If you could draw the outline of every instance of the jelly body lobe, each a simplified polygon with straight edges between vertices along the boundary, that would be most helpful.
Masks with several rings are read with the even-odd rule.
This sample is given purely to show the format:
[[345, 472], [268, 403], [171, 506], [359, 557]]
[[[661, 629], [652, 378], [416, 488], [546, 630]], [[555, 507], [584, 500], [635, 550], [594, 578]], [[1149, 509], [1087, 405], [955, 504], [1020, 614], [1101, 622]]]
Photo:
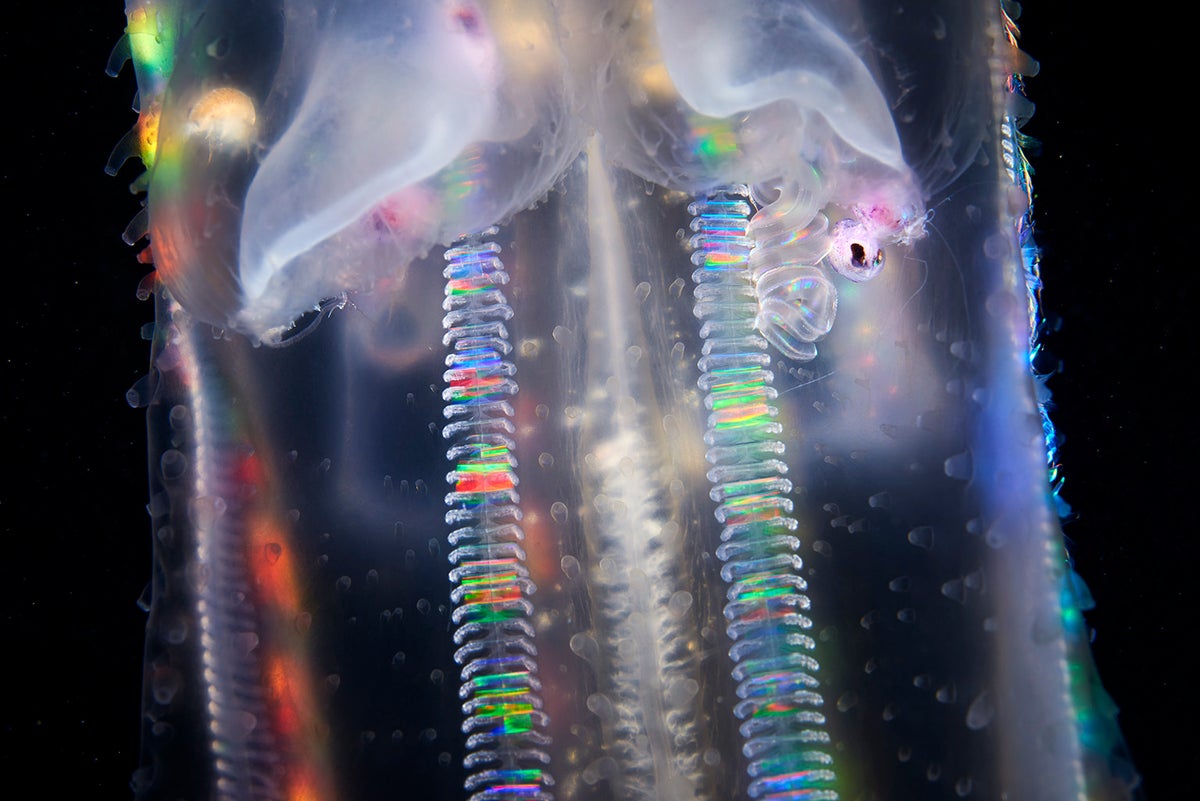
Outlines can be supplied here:
[[[404, 266], [437, 244], [505, 219], [543, 197], [581, 146], [583, 133], [579, 103], [548, 3], [487, 2], [313, 5], [294, 1], [245, 13], [226, 6], [207, 10], [182, 39], [179, 59], [164, 92], [159, 153], [150, 176], [151, 234], [162, 279], [193, 314], [260, 339], [277, 339], [299, 317], [330, 297], [382, 287], [385, 292], [404, 280]], [[213, 93], [233, 88], [245, 98], [238, 107], [224, 109], [206, 126], [196, 124], [197, 112]]]
[[[922, 39], [869, 5], [759, 3], [743, 15], [713, 4], [450, 3], [283, 5], [254, 21], [217, 6], [185, 20], [171, 76], [157, 96], [163, 126], [150, 183], [150, 242], [159, 272], [150, 413], [156, 568], [148, 641], [143, 768], [134, 779], [139, 798], [424, 799], [1042, 799], [1123, 797], [1118, 737], [1087, 677], [1088, 658], [1043, 467], [1045, 454], [1028, 357], [1028, 305], [1010, 98], [1005, 85], [1005, 17], [992, 6], [939, 9], [963, 44], [948, 54], [933, 21]], [[963, 81], [983, 114], [949, 127], [922, 118], [919, 87]], [[938, 134], [972, 127], [978, 150], [956, 167], [958, 143], [929, 155]], [[321, 324], [272, 348], [303, 311], [325, 303]], [[937, 236], [924, 236], [924, 190], [939, 204]], [[909, 54], [903, 85], [876, 63]], [[945, 76], [951, 56], [993, 66]], [[918, 176], [904, 159], [911, 152], [937, 168]]]

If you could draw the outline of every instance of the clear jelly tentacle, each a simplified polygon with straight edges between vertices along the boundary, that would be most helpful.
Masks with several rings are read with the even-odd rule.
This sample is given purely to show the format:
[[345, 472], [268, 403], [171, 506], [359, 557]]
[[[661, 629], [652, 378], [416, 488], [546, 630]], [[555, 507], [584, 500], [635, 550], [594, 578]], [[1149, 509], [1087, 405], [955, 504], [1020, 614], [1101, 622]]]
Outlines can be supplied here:
[[817, 354], [816, 342], [831, 331], [837, 309], [837, 290], [819, 265], [831, 248], [828, 221], [819, 208], [825, 204], [820, 177], [813, 171], [806, 174], [807, 181], [788, 180], [775, 187], [776, 196], [769, 200], [757, 196], [753, 188], [751, 200], [761, 207], [747, 223], [747, 236], [755, 243], [746, 263], [760, 304], [754, 324], [760, 334], [782, 354], [796, 361], [811, 361]]
[[753, 242], [746, 232], [751, 210], [748, 188], [743, 185], [720, 188], [691, 204], [695, 296], [703, 343], [699, 383], [709, 413], [705, 438], [712, 498], [718, 505], [714, 515], [723, 526], [718, 554], [728, 589], [724, 612], [739, 702], [735, 707], [751, 779], [748, 790], [751, 798], [829, 800], [838, 798], [829, 736], [825, 729], [813, 640], [806, 632], [813, 624], [806, 614], [810, 604], [800, 570], [798, 523], [790, 514], [793, 509], [777, 412], [767, 343], [755, 328], [758, 305], [749, 264]]
[[[203, 676], [209, 745], [216, 777], [215, 800], [236, 801], [245, 798], [282, 799], [283, 795], [277, 763], [280, 745], [270, 727], [255, 722], [274, 713], [261, 682], [264, 655], [269, 659], [275, 656], [270, 647], [259, 647], [263, 616], [255, 603], [255, 578], [248, 557], [246, 541], [254, 536], [253, 508], [246, 500], [244, 466], [245, 443], [229, 409], [224, 376], [207, 347], [209, 337], [197, 337], [195, 329], [185, 325], [174, 330], [179, 372], [188, 394], [186, 407], [191, 410], [193, 452], [191, 513], [195, 528], [192, 568], [197, 576], [194, 603], [200, 631], [200, 661]], [[221, 758], [228, 754], [239, 754], [240, 758]]]
[[553, 782], [548, 769], [548, 716], [543, 712], [529, 597], [536, 589], [526, 568], [513, 441], [513, 409], [506, 399], [516, 394], [515, 366], [505, 358], [511, 350], [504, 323], [513, 315], [501, 289], [508, 281], [492, 229], [459, 240], [445, 255], [444, 343], [450, 350], [447, 360], [443, 438], [453, 443], [446, 455], [454, 467], [446, 477], [453, 490], [446, 495], [449, 534], [454, 625], [455, 659], [461, 667], [462, 730], [467, 736], [464, 764], [468, 771], [465, 787], [472, 801], [550, 801]]

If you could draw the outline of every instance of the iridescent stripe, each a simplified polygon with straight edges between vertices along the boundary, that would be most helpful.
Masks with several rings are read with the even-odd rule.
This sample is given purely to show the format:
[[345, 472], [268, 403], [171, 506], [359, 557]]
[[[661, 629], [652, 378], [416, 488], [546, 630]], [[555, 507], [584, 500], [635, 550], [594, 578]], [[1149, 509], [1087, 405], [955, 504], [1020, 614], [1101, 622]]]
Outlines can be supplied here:
[[739, 703], [735, 706], [752, 779], [747, 792], [755, 799], [830, 801], [838, 798], [816, 674], [819, 669], [812, 638], [803, 633], [813, 625], [806, 614], [810, 604], [800, 570], [798, 523], [791, 516], [793, 483], [787, 479], [777, 412], [765, 340], [753, 329], [758, 309], [748, 262], [754, 245], [746, 233], [751, 211], [746, 187], [727, 187], [691, 204], [696, 315], [702, 322], [703, 353], [698, 386], [706, 395], [710, 496], [717, 505], [714, 514], [723, 527], [717, 555], [723, 561], [722, 576], [728, 585], [725, 610]]
[[450, 421], [442, 435], [453, 443], [446, 455], [454, 466], [446, 477], [453, 490], [446, 495], [447, 524], [461, 526], [450, 533], [453, 592], [456, 660], [462, 666], [460, 695], [468, 753], [463, 762], [469, 773], [464, 785], [472, 801], [550, 800], [553, 780], [543, 766], [550, 760], [542, 749], [549, 743], [534, 659], [532, 606], [526, 597], [535, 590], [524, 563], [516, 460], [512, 452], [512, 408], [505, 399], [518, 393], [514, 366], [503, 358], [511, 352], [505, 322], [513, 316], [501, 288], [508, 280], [496, 244], [471, 236], [446, 252], [444, 344], [452, 350], [445, 362], [444, 416]]

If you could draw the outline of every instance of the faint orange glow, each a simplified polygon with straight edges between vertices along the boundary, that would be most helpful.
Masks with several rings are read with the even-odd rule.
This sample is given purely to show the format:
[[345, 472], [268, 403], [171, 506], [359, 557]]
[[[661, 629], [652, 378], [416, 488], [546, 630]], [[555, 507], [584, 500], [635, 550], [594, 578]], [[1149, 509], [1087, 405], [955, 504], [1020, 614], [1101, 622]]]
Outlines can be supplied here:
[[253, 577], [264, 602], [290, 616], [300, 611], [300, 595], [294, 568], [294, 559], [290, 548], [285, 544], [283, 533], [270, 519], [254, 521], [250, 527], [250, 560]]
[[251, 450], [238, 458], [233, 474], [250, 498], [264, 499], [253, 504], [247, 518], [246, 541], [247, 561], [262, 623], [260, 652], [262, 669], [261, 680], [272, 730], [277, 738], [287, 801], [330, 801], [334, 800], [326, 742], [327, 730], [314, 693], [306, 627], [295, 625], [303, 616], [304, 601], [294, 537], [286, 518], [273, 511], [266, 500], [271, 486], [269, 465]]
[[298, 765], [293, 768], [293, 774], [289, 776], [287, 795], [288, 801], [325, 801], [331, 797], [328, 792], [321, 789], [321, 783], [312, 767], [307, 765]]
[[270, 659], [264, 672], [266, 682], [267, 698], [274, 713], [273, 717], [277, 733], [281, 736], [291, 738], [300, 731], [300, 717], [290, 679], [298, 667], [277, 655]]

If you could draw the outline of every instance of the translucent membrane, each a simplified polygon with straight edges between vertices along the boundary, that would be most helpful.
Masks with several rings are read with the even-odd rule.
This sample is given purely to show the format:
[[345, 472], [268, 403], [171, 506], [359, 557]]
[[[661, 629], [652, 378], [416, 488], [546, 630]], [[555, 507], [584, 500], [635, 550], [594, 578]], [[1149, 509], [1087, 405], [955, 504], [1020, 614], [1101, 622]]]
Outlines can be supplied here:
[[1048, 426], [1029, 364], [1039, 265], [1028, 237], [1030, 188], [1017, 123], [1026, 114], [1012, 23], [993, 2], [947, 2], [917, 9], [880, 2], [399, 2], [134, 3], [127, 10], [143, 115], [113, 160], [135, 150], [150, 169], [146, 253], [157, 269], [151, 374], [130, 396], [148, 407], [155, 566], [147, 637], [142, 766], [133, 781], [137, 798], [330, 800], [705, 799], [1121, 799], [1135, 781], [1086, 647], [1086, 592], [1067, 564], [1046, 467]]

